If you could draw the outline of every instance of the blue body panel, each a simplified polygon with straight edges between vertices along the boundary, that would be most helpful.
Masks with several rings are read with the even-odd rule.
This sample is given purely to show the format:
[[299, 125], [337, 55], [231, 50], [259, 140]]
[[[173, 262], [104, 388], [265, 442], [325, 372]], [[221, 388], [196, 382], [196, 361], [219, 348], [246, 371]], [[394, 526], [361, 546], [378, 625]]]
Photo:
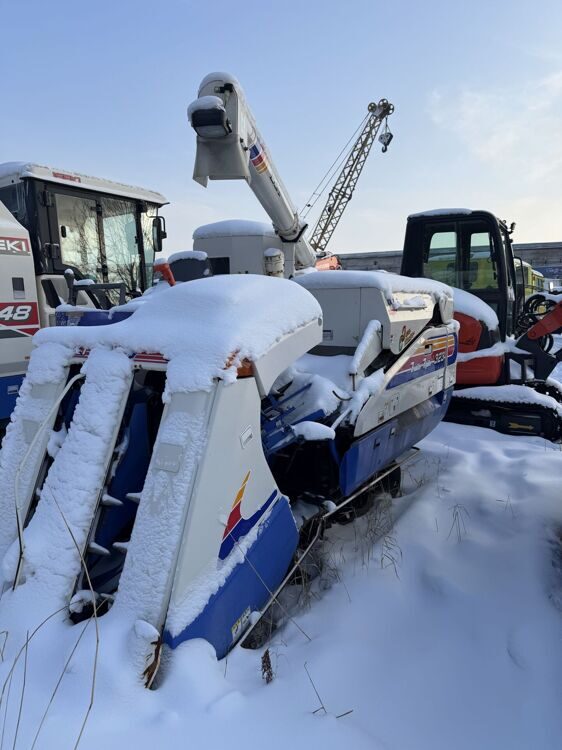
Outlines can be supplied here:
[[2, 377], [0, 379], [0, 420], [8, 420], [14, 408], [20, 386], [24, 378], [23, 374], [18, 375], [13, 375]]
[[103, 310], [94, 309], [90, 310], [81, 311], [79, 316], [77, 311], [69, 314], [63, 311], [56, 311], [55, 316], [56, 326], [97, 326], [114, 324], [123, 320], [131, 316], [133, 312], [118, 311], [111, 314], [111, 310]]
[[227, 558], [237, 542], [243, 538], [255, 525], [264, 514], [278, 495], [277, 490], [274, 490], [265, 503], [249, 518], [241, 518], [232, 530], [223, 540], [219, 552], [219, 559], [223, 560]]
[[449, 405], [453, 389], [451, 387], [375, 429], [353, 442], [343, 457], [340, 464], [340, 488], [344, 497], [349, 495], [387, 466], [395, 459], [432, 431], [443, 418]]
[[218, 658], [222, 658], [232, 646], [236, 636], [241, 635], [242, 630], [233, 633], [234, 627], [241, 617], [262, 608], [269, 598], [271, 593], [284, 578], [298, 544], [298, 532], [287, 498], [282, 496], [274, 505], [269, 515], [263, 523], [258, 537], [247, 553], [245, 561], [236, 566], [221, 588], [209, 600], [203, 611], [174, 638], [166, 629], [162, 641], [173, 649], [187, 639], [202, 638], [214, 645]]

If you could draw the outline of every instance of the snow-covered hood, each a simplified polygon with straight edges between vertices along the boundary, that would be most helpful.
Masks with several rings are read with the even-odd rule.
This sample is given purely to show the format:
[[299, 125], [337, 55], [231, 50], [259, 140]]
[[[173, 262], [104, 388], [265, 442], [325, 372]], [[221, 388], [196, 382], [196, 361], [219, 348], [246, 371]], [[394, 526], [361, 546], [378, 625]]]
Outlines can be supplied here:
[[229, 381], [235, 380], [237, 366], [244, 359], [255, 361], [268, 352], [282, 337], [311, 322], [322, 318], [321, 308], [312, 295], [293, 281], [263, 276], [239, 275], [206, 278], [164, 289], [157, 294], [147, 295], [129, 318], [108, 326], [46, 328], [35, 336], [35, 344], [52, 342], [75, 348], [100, 346], [119, 347], [128, 352], [158, 353], [170, 361], [168, 372], [168, 388], [174, 391], [209, 390], [214, 377]]

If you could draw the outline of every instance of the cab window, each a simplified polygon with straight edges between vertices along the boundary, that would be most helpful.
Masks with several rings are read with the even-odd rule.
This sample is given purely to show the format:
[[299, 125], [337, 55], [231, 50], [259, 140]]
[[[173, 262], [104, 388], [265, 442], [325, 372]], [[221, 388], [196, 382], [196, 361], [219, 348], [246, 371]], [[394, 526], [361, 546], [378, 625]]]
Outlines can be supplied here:
[[433, 226], [429, 225], [426, 229], [423, 276], [457, 287], [457, 257], [458, 249], [457, 234], [454, 225], [443, 225]]
[[468, 225], [466, 235], [467, 262], [463, 271], [462, 288], [469, 291], [491, 289], [497, 288], [497, 281], [493, 250], [493, 241], [488, 231], [480, 231], [479, 227], [472, 228]]
[[101, 247], [97, 217], [96, 200], [61, 194], [56, 194], [56, 208], [59, 226], [61, 257], [64, 264], [77, 268], [83, 278], [89, 278], [100, 283], [103, 279]]
[[25, 226], [27, 220], [27, 216], [25, 192], [25, 185], [21, 182], [0, 188], [0, 200], [16, 219]]
[[109, 283], [125, 283], [127, 295], [131, 295], [141, 289], [140, 266], [140, 257], [137, 242], [136, 211], [134, 203], [126, 200], [101, 198], [101, 214], [104, 244], [106, 269], [106, 278]]

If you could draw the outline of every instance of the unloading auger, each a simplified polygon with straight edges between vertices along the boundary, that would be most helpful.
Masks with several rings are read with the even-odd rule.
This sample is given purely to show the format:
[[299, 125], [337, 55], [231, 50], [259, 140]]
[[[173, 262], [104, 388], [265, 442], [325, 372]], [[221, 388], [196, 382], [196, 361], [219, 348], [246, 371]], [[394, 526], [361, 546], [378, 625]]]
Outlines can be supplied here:
[[[253, 613], [264, 610], [299, 552], [300, 532], [291, 505], [299, 499], [320, 516], [371, 491], [374, 480], [439, 422], [447, 409], [455, 378], [457, 339], [451, 297], [445, 285], [377, 274], [333, 272], [307, 275], [299, 282], [260, 276], [219, 276], [169, 287], [164, 282], [102, 325], [87, 326], [88, 314], [77, 325], [42, 330], [36, 337], [30, 364], [0, 455], [0, 556], [4, 586], [0, 609], [19, 607], [33, 595], [36, 613], [63, 610], [73, 623], [93, 616], [129, 622], [134, 662], [149, 684], [155, 675], [162, 646], [172, 650], [189, 638], [206, 638], [222, 658], [250, 627]], [[343, 304], [356, 311], [343, 322], [336, 314]], [[331, 342], [341, 356], [325, 357]], [[340, 376], [329, 373], [337, 360]]]

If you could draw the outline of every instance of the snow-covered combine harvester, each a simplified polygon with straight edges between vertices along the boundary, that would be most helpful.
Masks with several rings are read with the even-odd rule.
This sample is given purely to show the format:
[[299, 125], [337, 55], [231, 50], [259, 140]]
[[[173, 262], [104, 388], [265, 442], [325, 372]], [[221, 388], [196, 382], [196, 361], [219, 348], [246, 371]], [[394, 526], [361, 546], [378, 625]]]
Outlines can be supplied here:
[[[61, 609], [74, 623], [96, 614], [112, 622], [128, 622], [134, 662], [151, 682], [163, 644], [172, 649], [194, 636], [209, 640], [221, 658], [249, 627], [254, 612], [264, 610], [299, 550], [299, 529], [290, 506], [299, 499], [320, 517], [365, 500], [378, 476], [443, 418], [455, 380], [457, 337], [449, 289], [435, 282], [373, 274], [329, 272], [306, 275], [301, 283], [262, 276], [220, 276], [174, 285], [162, 283], [103, 325], [87, 326], [87, 312], [80, 325], [46, 329], [37, 334], [29, 367], [0, 455], [0, 555], [3, 586], [0, 614], [22, 607], [33, 598], [35, 618]], [[336, 311], [345, 308], [350, 312], [344, 322]]]

